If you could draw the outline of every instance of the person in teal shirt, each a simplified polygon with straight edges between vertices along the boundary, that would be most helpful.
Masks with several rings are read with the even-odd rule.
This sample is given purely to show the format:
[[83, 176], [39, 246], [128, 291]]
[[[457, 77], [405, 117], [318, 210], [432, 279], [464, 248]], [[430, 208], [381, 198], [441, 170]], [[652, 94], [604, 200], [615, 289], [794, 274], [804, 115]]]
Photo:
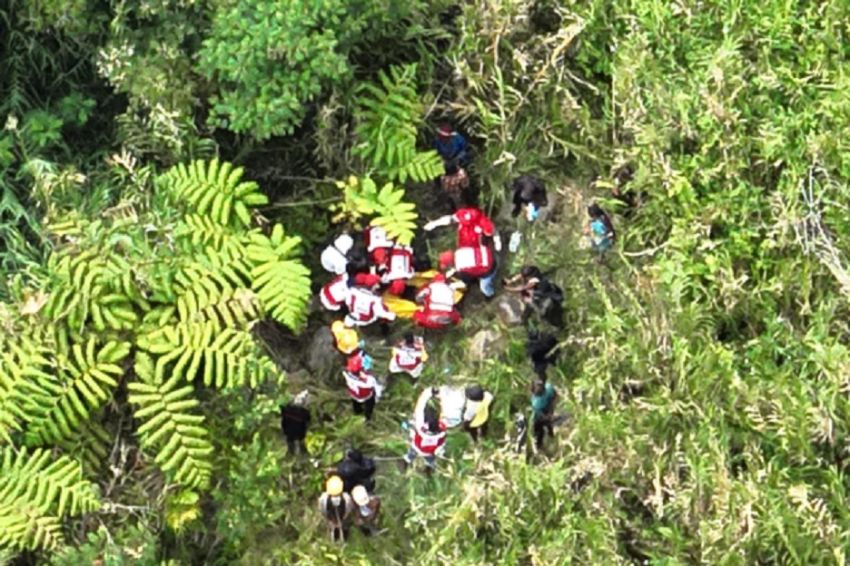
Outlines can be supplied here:
[[585, 229], [585, 233], [590, 239], [592, 248], [600, 255], [606, 251], [613, 247], [615, 236], [614, 228], [609, 216], [595, 203], [588, 207], [587, 212], [590, 217], [590, 221]]
[[553, 385], [542, 380], [538, 380], [532, 385], [531, 394], [531, 398], [533, 429], [535, 438], [535, 444], [538, 450], [542, 449], [544, 439], [548, 430], [550, 436], [554, 436], [553, 421], [554, 411], [558, 395]]

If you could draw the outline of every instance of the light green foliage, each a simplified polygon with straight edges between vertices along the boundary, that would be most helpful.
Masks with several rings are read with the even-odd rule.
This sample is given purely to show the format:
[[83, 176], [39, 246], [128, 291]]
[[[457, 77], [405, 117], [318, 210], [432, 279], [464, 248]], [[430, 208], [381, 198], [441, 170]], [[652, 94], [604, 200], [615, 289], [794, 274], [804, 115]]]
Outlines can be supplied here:
[[91, 483], [82, 478], [80, 465], [67, 457], [52, 458], [50, 451], [38, 449], [30, 452], [23, 448], [17, 451], [10, 446], [0, 447], [0, 547], [10, 547], [18, 550], [44, 548], [53, 549], [63, 542], [63, 536], [60, 526], [61, 519], [67, 516], [76, 516], [95, 509], [99, 506], [97, 495]]
[[185, 207], [202, 216], [207, 216], [213, 221], [225, 226], [234, 225], [247, 226], [252, 222], [247, 208], [268, 203], [267, 198], [259, 190], [257, 183], [250, 181], [240, 181], [245, 169], [240, 167], [234, 168], [230, 162], [219, 163], [216, 158], [208, 162], [196, 159], [189, 167], [179, 164], [160, 177], [159, 182], [163, 189], [173, 194], [177, 200], [185, 202]]
[[358, 92], [356, 116], [358, 121], [355, 131], [359, 141], [353, 151], [388, 179], [404, 182], [409, 178], [420, 183], [435, 178], [443, 173], [443, 162], [435, 150], [420, 152], [416, 150], [417, 130], [422, 120], [424, 108], [416, 88], [416, 65], [407, 65], [402, 67], [391, 67], [389, 75], [380, 70], [379, 75], [380, 84], [362, 83]]
[[412, 241], [416, 227], [415, 221], [418, 216], [415, 210], [415, 205], [404, 201], [404, 189], [396, 187], [391, 183], [387, 183], [379, 190], [375, 182], [369, 177], [361, 179], [352, 176], [345, 182], [337, 182], [337, 187], [344, 191], [344, 201], [330, 208], [337, 213], [333, 221], [338, 222], [343, 219], [356, 223], [363, 217], [373, 217], [369, 224], [382, 227], [390, 237], [396, 239], [403, 244], [408, 244]]
[[250, 235], [245, 252], [247, 258], [254, 264], [251, 270], [252, 286], [263, 306], [276, 320], [293, 329], [300, 329], [306, 321], [307, 304], [310, 297], [310, 287], [309, 270], [297, 259], [300, 253], [300, 238], [285, 235], [282, 225], [276, 224], [270, 237], [256, 233]]
[[223, 5], [215, 12], [212, 30], [200, 53], [199, 69], [209, 78], [214, 78], [221, 86], [219, 95], [213, 101], [217, 124], [236, 132], [249, 133], [259, 139], [292, 132], [305, 116], [305, 104], [315, 99], [326, 85], [341, 80], [350, 72], [341, 30], [350, 25], [357, 29], [358, 21], [347, 21], [345, 3], [338, 0], [294, 0], [290, 2], [267, 2], [260, 0], [247, 0]]

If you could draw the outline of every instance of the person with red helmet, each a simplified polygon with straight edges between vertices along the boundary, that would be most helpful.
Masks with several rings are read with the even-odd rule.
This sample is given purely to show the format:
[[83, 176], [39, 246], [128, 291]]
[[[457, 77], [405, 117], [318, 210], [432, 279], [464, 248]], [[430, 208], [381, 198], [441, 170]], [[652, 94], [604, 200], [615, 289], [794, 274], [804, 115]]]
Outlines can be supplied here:
[[411, 444], [403, 459], [405, 469], [413, 463], [418, 456], [422, 456], [426, 465], [426, 473], [430, 475], [436, 465], [436, 457], [444, 452], [447, 425], [439, 419], [435, 411], [427, 405], [431, 399], [439, 395], [439, 389], [434, 387], [425, 389], [420, 395], [415, 406], [412, 427], [410, 431]]
[[432, 329], [440, 329], [450, 325], [458, 325], [461, 319], [460, 314], [455, 307], [454, 294], [454, 288], [446, 282], [444, 274], [437, 273], [429, 284], [419, 291], [416, 297], [416, 302], [422, 305], [420, 309], [413, 313], [413, 321], [420, 326]]
[[366, 326], [379, 320], [386, 321], [395, 320], [396, 315], [386, 307], [382, 298], [374, 292], [380, 282], [380, 278], [373, 274], [358, 274], [353, 279], [354, 286], [350, 288], [345, 300], [349, 312], [345, 319], [345, 324], [350, 327], [355, 326]]
[[359, 349], [347, 359], [343, 373], [355, 414], [363, 414], [366, 420], [371, 420], [375, 404], [382, 394], [383, 388], [376, 378], [371, 372], [372, 360], [363, 350]]
[[415, 272], [413, 265], [413, 249], [409, 246], [395, 244], [391, 249], [383, 248], [376, 249], [373, 255], [377, 270], [381, 278], [381, 282], [388, 285], [387, 292], [393, 295], [402, 296], [407, 286], [407, 281], [414, 276]]

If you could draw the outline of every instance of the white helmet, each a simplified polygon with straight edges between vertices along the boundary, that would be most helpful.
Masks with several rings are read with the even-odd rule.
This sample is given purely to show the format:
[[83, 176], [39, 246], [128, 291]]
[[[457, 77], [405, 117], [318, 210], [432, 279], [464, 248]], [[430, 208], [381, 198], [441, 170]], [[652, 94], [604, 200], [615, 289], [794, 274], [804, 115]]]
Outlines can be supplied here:
[[354, 501], [357, 505], [363, 506], [369, 504], [369, 495], [365, 487], [361, 485], [357, 485], [352, 489], [351, 494]]
[[341, 234], [334, 242], [334, 247], [338, 249], [341, 253], [346, 254], [350, 251], [354, 244], [353, 240], [351, 236], [347, 234]]

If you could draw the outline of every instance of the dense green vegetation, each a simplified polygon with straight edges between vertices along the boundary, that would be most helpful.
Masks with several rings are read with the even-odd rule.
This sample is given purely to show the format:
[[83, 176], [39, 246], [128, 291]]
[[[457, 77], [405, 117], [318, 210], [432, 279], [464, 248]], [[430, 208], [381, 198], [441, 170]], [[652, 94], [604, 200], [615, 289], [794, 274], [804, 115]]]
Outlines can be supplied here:
[[[846, 474], [850, 381], [847, 250], [850, 246], [850, 6], [847, 2], [602, 0], [344, 1], [11, 0], [0, 7], [0, 326], [0, 561], [62, 564], [445, 564], [845, 564], [849, 523]], [[442, 164], [428, 147], [436, 122], [456, 122], [475, 146], [472, 174], [483, 202], [504, 231], [514, 228], [505, 182], [531, 172], [547, 182], [555, 218], [526, 230], [524, 245], [502, 266], [505, 274], [530, 261], [553, 273], [568, 295], [559, 364], [551, 374], [569, 416], [543, 454], [518, 455], [507, 449], [514, 412], [526, 409], [532, 372], [523, 350], [524, 330], [499, 324], [493, 304], [469, 303], [463, 325], [430, 340], [431, 358], [422, 383], [479, 381], [497, 396], [489, 438], [479, 447], [455, 433], [434, 478], [398, 471], [393, 460], [381, 461], [377, 491], [384, 499], [383, 533], [370, 540], [355, 534], [345, 546], [331, 544], [315, 507], [324, 472], [351, 443], [381, 457], [399, 457], [407, 446], [399, 423], [409, 416], [419, 386], [401, 378], [392, 383], [370, 426], [352, 415], [336, 367], [310, 367], [309, 345], [327, 316], [309, 308], [310, 292], [326, 280], [317, 255], [341, 224], [376, 220], [402, 239], [445, 210], [431, 183]], [[310, 459], [288, 459], [278, 428], [278, 406], [306, 386], [314, 392]], [[594, 199], [615, 214], [618, 248], [599, 264], [580, 245], [585, 206]], [[496, 330], [496, 341], [482, 361], [468, 346], [483, 327]], [[386, 362], [387, 347], [369, 334], [379, 366]]]

